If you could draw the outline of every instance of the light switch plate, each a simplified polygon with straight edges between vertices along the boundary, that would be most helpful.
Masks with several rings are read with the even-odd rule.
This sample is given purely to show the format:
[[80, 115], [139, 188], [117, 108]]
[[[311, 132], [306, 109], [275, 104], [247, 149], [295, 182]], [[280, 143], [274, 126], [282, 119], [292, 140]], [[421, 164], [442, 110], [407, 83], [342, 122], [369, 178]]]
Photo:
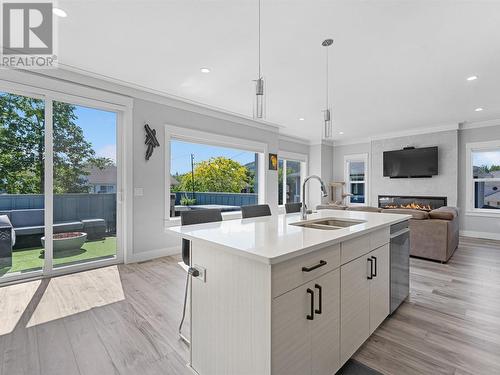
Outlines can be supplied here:
[[205, 283], [206, 281], [206, 268], [203, 267], [195, 264], [193, 267], [194, 268], [199, 271], [199, 275], [195, 277]]
[[134, 196], [143, 196], [144, 192], [144, 189], [142, 188], [135, 188], [134, 191]]

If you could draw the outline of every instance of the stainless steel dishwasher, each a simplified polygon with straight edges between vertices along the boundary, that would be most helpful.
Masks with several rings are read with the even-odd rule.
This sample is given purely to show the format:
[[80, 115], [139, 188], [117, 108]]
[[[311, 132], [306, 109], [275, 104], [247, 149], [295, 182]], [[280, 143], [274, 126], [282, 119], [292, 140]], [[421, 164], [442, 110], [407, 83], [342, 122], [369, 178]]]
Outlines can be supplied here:
[[392, 314], [409, 295], [409, 263], [410, 239], [409, 222], [405, 221], [391, 226], [390, 231], [390, 313]]

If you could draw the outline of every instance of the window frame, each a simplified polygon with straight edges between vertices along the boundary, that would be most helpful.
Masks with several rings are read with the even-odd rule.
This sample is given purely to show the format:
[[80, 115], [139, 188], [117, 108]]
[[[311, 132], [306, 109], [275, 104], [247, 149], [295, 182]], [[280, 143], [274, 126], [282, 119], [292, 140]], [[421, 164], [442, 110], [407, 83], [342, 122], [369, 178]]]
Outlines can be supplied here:
[[[207, 132], [200, 130], [180, 127], [173, 125], [165, 124], [165, 178], [164, 182], [165, 186], [164, 215], [165, 231], [168, 227], [180, 225], [180, 217], [170, 217], [170, 198], [171, 148], [170, 141], [175, 140], [186, 142], [195, 143], [211, 146], [223, 147], [258, 153], [259, 159], [257, 168], [258, 182], [258, 203], [263, 205], [266, 201], [266, 184], [267, 186], [266, 174], [267, 168], [265, 163], [268, 152], [268, 144], [239, 138]], [[223, 219], [241, 218], [241, 211], [222, 213]]]
[[346, 197], [346, 206], [370, 206], [370, 194], [369, 183], [370, 179], [369, 172], [369, 153], [362, 153], [360, 154], [350, 154], [344, 156], [344, 180], [346, 188], [345, 193], [351, 194], [351, 183], [349, 169], [351, 162], [364, 162], [364, 175], [365, 177], [363, 181], [353, 181], [352, 183], [364, 184], [364, 189], [365, 203], [354, 203], [350, 202], [350, 197]]
[[[53, 102], [58, 101], [99, 110], [109, 111], [116, 113], [117, 162], [121, 164], [117, 171], [117, 180], [120, 186], [120, 190], [117, 189], [117, 252], [115, 258], [102, 260], [92, 260], [87, 262], [53, 267], [53, 225], [45, 224], [45, 236], [46, 240], [45, 253], [45, 259], [42, 270], [28, 273], [30, 274], [16, 273], [3, 275], [0, 281], [0, 285], [32, 278], [57, 276], [105, 266], [127, 263], [130, 256], [128, 247], [133, 243], [132, 230], [127, 230], [131, 226], [132, 210], [132, 204], [128, 196], [127, 186], [132, 186], [133, 177], [130, 171], [133, 163], [132, 153], [127, 151], [133, 149], [132, 138], [132, 118], [133, 100], [128, 97], [98, 89], [83, 86], [78, 84], [66, 82], [60, 84], [57, 89], [46, 88], [43, 83], [27, 84], [0, 79], [0, 91], [44, 100], [45, 112], [45, 187], [44, 191], [45, 223], [53, 222], [53, 133]], [[47, 86], [51, 86], [51, 81], [47, 81]]]
[[[304, 201], [303, 200], [303, 192], [302, 185], [304, 180], [307, 176], [308, 159], [308, 155], [304, 154], [286, 151], [282, 150], [283, 151], [278, 151], [278, 164], [281, 159], [283, 162], [283, 169], [286, 176], [286, 161], [300, 162], [300, 202]], [[277, 201], [279, 210], [284, 210], [285, 202], [279, 203], [279, 178], [278, 180], [278, 187], [277, 191], [278, 195]], [[285, 179], [282, 188], [282, 197], [286, 197], [286, 185]]]
[[492, 141], [478, 142], [467, 143], [466, 146], [466, 215], [471, 216], [500, 217], [500, 210], [477, 208], [474, 207], [474, 186], [475, 182], [491, 182], [500, 181], [500, 178], [488, 178], [474, 179], [473, 174], [473, 152], [482, 151], [489, 151], [496, 150], [500, 152], [500, 140], [496, 140]]

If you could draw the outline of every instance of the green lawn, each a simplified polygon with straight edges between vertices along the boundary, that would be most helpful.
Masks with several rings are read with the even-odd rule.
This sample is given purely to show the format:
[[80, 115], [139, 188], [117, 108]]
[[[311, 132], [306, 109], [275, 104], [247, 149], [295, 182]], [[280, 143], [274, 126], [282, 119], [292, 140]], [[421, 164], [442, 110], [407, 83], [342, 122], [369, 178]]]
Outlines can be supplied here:
[[[77, 250], [71, 250], [54, 254], [54, 266], [61, 265], [67, 265], [84, 262], [89, 260], [93, 260], [109, 258], [116, 255], [116, 237], [108, 237], [103, 240], [86, 242], [82, 248]], [[0, 276], [10, 272], [26, 272], [41, 269], [43, 265], [43, 255], [40, 254], [42, 247], [30, 248], [19, 250], [14, 250], [12, 258], [12, 267], [8, 267], [0, 268]]]

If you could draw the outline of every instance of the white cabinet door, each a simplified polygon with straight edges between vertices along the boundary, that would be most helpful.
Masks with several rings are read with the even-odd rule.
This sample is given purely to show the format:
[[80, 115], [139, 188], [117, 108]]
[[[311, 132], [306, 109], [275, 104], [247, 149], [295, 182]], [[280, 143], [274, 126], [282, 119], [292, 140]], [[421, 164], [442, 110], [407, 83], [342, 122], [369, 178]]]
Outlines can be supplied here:
[[341, 366], [345, 363], [363, 343], [369, 337], [370, 331], [370, 280], [366, 277], [370, 275], [368, 261], [369, 255], [361, 257], [346, 264], [341, 267]]
[[370, 283], [370, 334], [374, 332], [376, 328], [380, 325], [389, 314], [390, 308], [390, 254], [389, 243], [371, 252], [369, 255], [373, 260], [374, 264], [374, 276]]
[[306, 291], [315, 285], [308, 283], [284, 294], [274, 299], [272, 303], [272, 345], [271, 366], [273, 375], [307, 375], [311, 373], [311, 332], [310, 327], [313, 322], [306, 317], [310, 312], [311, 295]]
[[315, 308], [316, 312], [311, 325], [312, 347], [312, 375], [327, 375], [334, 374], [340, 367], [340, 270], [337, 269], [322, 276], [313, 281], [313, 285], [315, 292]]

